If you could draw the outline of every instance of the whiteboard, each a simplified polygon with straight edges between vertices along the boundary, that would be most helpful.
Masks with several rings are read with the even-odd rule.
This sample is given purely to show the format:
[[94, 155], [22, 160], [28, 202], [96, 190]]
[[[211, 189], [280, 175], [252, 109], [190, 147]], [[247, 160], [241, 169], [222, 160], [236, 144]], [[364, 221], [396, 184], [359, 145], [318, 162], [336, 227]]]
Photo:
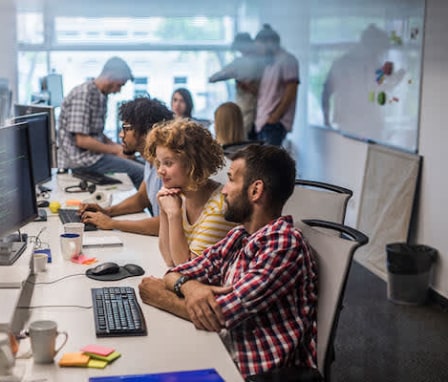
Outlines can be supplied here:
[[311, 125], [330, 128], [351, 137], [399, 148], [412, 152], [418, 152], [418, 132], [422, 51], [424, 19], [424, 0], [397, 0], [388, 2], [365, 0], [361, 2], [354, 0], [319, 0], [312, 3], [310, 13], [310, 64], [309, 68], [310, 84], [308, 92], [308, 117]]

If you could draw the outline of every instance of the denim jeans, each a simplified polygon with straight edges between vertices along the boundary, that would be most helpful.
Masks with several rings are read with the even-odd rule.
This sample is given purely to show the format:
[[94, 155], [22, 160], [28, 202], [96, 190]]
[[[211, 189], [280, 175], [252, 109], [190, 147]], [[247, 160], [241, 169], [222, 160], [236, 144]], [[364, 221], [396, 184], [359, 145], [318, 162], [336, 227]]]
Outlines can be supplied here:
[[281, 146], [284, 139], [287, 133], [284, 127], [281, 123], [277, 123], [273, 124], [268, 124], [264, 125], [261, 131], [257, 135], [257, 139], [265, 142], [269, 144], [277, 146]]
[[84, 168], [87, 170], [95, 171], [100, 173], [117, 172], [124, 172], [128, 174], [132, 181], [135, 187], [138, 189], [143, 179], [144, 167], [142, 163], [132, 160], [118, 157], [114, 155], [108, 154], [104, 154], [96, 163], [92, 165]]

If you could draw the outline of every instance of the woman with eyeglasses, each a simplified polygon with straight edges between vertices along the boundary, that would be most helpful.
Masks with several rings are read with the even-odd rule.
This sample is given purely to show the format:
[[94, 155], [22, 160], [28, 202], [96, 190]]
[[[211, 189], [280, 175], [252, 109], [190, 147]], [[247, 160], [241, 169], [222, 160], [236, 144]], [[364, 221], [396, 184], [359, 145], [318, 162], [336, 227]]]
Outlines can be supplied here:
[[221, 192], [222, 184], [211, 179], [210, 176], [217, 172], [224, 164], [224, 157], [222, 148], [207, 129], [197, 122], [186, 119], [179, 119], [155, 126], [147, 138], [147, 142], [144, 154], [146, 159], [156, 166], [158, 173], [163, 185], [158, 194], [158, 200], [160, 211], [159, 247], [162, 255], [168, 266], [180, 264], [194, 257], [202, 255], [204, 249], [222, 239], [235, 224], [231, 222], [226, 221], [224, 217], [225, 205], [224, 197]]

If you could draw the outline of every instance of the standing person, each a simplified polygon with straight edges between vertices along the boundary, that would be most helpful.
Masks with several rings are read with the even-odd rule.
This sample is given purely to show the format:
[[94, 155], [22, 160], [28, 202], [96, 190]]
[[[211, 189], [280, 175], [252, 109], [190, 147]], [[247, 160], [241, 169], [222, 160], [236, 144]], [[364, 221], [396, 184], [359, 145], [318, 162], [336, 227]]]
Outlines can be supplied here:
[[174, 118], [192, 118], [192, 111], [194, 107], [193, 100], [192, 96], [189, 90], [185, 88], [177, 88], [173, 93], [171, 99], [171, 108], [174, 114]]
[[241, 109], [243, 116], [245, 135], [245, 139], [250, 138], [254, 127], [257, 99], [258, 86], [263, 72], [264, 65], [261, 57], [257, 52], [257, 48], [249, 33], [237, 33], [232, 44], [232, 49], [239, 51], [241, 55], [210, 77], [208, 81], [212, 83], [232, 79], [236, 79], [236, 102]]
[[169, 270], [162, 280], [152, 277], [144, 278], [139, 287], [141, 297], [144, 302], [192, 321], [197, 329], [219, 332], [244, 378], [280, 367], [299, 365], [316, 368], [317, 295], [317, 279], [316, 266], [310, 251], [300, 231], [294, 227], [292, 217], [281, 217], [283, 205], [293, 192], [296, 174], [294, 161], [284, 149], [269, 145], [251, 145], [235, 153], [229, 173], [229, 178], [222, 191], [227, 206], [225, 218], [242, 223], [230, 231], [225, 238], [204, 251], [202, 256]]
[[266, 23], [262, 29], [256, 36], [255, 41], [262, 51], [265, 57], [266, 64], [260, 84], [258, 93], [256, 119], [255, 125], [256, 125], [257, 138], [270, 144], [280, 146], [287, 133], [292, 130], [295, 112], [298, 87], [300, 82], [299, 75], [299, 67], [298, 60], [280, 46], [280, 36]]
[[145, 151], [145, 158], [157, 167], [157, 171], [163, 182], [163, 186], [158, 194], [158, 201], [160, 208], [159, 248], [164, 259], [168, 266], [176, 265], [201, 255], [204, 249], [220, 240], [235, 225], [224, 218], [224, 198], [221, 193], [222, 185], [209, 177], [215, 173], [224, 165], [224, 157], [222, 148], [213, 138], [210, 132], [197, 122], [186, 119], [177, 119], [154, 128], [148, 136]]
[[105, 64], [99, 76], [73, 88], [63, 101], [59, 118], [58, 135], [58, 164], [60, 168], [73, 169], [81, 168], [102, 173], [111, 172], [127, 172], [135, 187], [139, 186], [143, 178], [143, 165], [130, 159], [123, 152], [121, 145], [112, 141], [104, 133], [104, 127], [107, 110], [107, 95], [119, 92], [128, 80], [133, 80], [131, 70], [125, 61], [118, 57], [112, 57]]
[[[157, 194], [163, 184], [157, 174], [157, 169], [148, 162], [145, 162], [144, 178], [137, 192], [121, 202], [108, 208], [102, 208], [96, 203], [81, 204], [80, 211], [83, 222], [94, 224], [99, 228], [109, 230], [114, 229], [129, 232], [148, 235], [158, 235], [159, 229], [159, 208], [157, 200]], [[142, 97], [125, 103], [120, 106], [119, 113], [120, 117], [123, 122], [120, 137], [122, 141], [123, 152], [128, 155], [134, 155], [137, 151], [143, 156], [147, 135], [155, 124], [173, 119], [172, 113], [160, 100]], [[115, 216], [140, 212], [144, 211], [147, 207], [152, 216], [139, 220], [111, 219]]]

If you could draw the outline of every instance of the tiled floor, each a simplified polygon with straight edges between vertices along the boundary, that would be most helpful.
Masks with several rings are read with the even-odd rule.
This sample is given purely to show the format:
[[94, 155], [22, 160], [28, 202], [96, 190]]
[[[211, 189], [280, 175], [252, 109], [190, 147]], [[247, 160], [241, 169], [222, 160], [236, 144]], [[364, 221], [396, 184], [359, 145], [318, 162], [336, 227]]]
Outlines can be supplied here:
[[332, 368], [332, 382], [448, 382], [448, 313], [438, 305], [408, 306], [395, 304], [387, 300], [387, 284], [355, 261], [351, 269], [345, 295], [344, 309], [341, 313], [335, 344], [336, 358]]

